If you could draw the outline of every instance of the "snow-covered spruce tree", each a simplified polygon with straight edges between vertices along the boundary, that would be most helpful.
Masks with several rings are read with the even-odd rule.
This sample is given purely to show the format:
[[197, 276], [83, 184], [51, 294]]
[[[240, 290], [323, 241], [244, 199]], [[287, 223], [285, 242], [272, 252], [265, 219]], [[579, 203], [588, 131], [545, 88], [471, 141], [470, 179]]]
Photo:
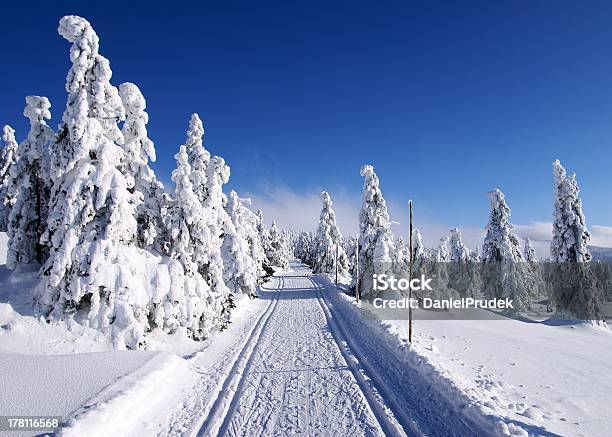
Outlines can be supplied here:
[[[175, 156], [177, 167], [172, 174], [172, 179], [175, 184], [175, 194], [174, 202], [169, 211], [168, 232], [171, 240], [169, 253], [171, 258], [178, 261], [181, 267], [175, 272], [176, 276], [185, 276], [183, 293], [180, 289], [175, 290], [174, 301], [164, 302], [163, 306], [165, 310], [177, 314], [182, 326], [186, 327], [190, 335], [197, 340], [207, 338], [215, 324], [215, 312], [220, 313], [221, 307], [211, 294], [209, 285], [199, 272], [198, 262], [209, 243], [209, 231], [203, 219], [202, 206], [194, 191], [191, 181], [191, 168], [189, 164], [186, 149], [183, 144]], [[174, 303], [178, 308], [173, 308]]]
[[396, 256], [400, 270], [406, 270], [408, 267], [410, 259], [409, 248], [401, 236], [395, 240], [395, 247], [397, 254]]
[[365, 300], [374, 297], [373, 282], [373, 274], [393, 273], [397, 265], [397, 255], [391, 230], [391, 225], [385, 201], [381, 193], [379, 180], [371, 165], [364, 165], [360, 172], [364, 179], [364, 189], [362, 207], [359, 214], [359, 277], [354, 277], [352, 287], [356, 285], [358, 280], [361, 295]]
[[136, 200], [119, 168], [123, 155], [123, 136], [116, 122], [124, 120], [124, 110], [118, 91], [110, 82], [112, 73], [108, 61], [98, 53], [98, 37], [85, 19], [74, 16], [65, 16], [60, 21], [58, 32], [73, 45], [70, 51], [72, 64], [67, 78], [66, 89], [68, 93], [67, 104], [56, 139], [51, 146], [50, 178], [53, 183], [46, 229], [40, 241], [49, 248], [49, 257], [41, 270], [41, 281], [35, 293], [39, 311], [46, 316], [66, 317], [78, 311], [84, 323], [110, 333], [117, 347], [136, 348], [143, 344], [143, 335], [149, 324], [147, 307], [149, 303], [146, 287], [137, 278], [149, 261], [154, 262], [153, 257], [135, 249], [137, 227], [135, 216]]
[[435, 251], [435, 258], [436, 262], [450, 262], [450, 255], [448, 247], [449, 241], [449, 237], [443, 236], [440, 240], [439, 244]]
[[590, 239], [590, 235], [586, 227], [586, 221], [582, 209], [582, 204], [575, 175], [567, 176], [566, 172], [559, 160], [554, 160], [553, 165], [554, 189], [555, 196], [553, 222], [553, 237], [551, 243], [551, 257], [554, 262], [589, 262], [592, 258], [587, 246]]
[[534, 294], [535, 282], [528, 265], [524, 261], [520, 250], [518, 237], [512, 232], [513, 226], [509, 223], [510, 210], [505, 201], [504, 195], [498, 188], [488, 193], [491, 209], [489, 221], [486, 227], [486, 234], [482, 251], [483, 270], [481, 275], [483, 291], [485, 295], [498, 298], [505, 297], [513, 300], [513, 311], [523, 311], [529, 307]]
[[296, 244], [295, 257], [302, 261], [304, 263], [311, 266], [314, 262], [314, 237], [312, 233], [303, 231], [299, 233], [298, 239]]
[[201, 205], [201, 219], [205, 227], [201, 232], [203, 243], [194, 254], [194, 260], [200, 273], [209, 284], [212, 298], [215, 302], [215, 325], [222, 330], [229, 321], [230, 312], [233, 304], [229, 289], [223, 279], [223, 261], [221, 253], [221, 246], [225, 230], [230, 220], [224, 208], [224, 196], [221, 187], [229, 180], [230, 170], [221, 157], [211, 157], [210, 153], [204, 148], [202, 138], [204, 131], [199, 115], [194, 112], [190, 119], [185, 146], [189, 164], [191, 169], [190, 178], [194, 192]]
[[467, 246], [463, 243], [462, 238], [461, 232], [458, 228], [450, 229], [451, 238], [450, 236], [450, 262], [464, 262], [470, 260], [470, 252]]
[[153, 141], [148, 138], [147, 128], [148, 118], [145, 99], [137, 86], [132, 83], [122, 83], [119, 88], [119, 94], [126, 113], [126, 119], [122, 129], [124, 140], [123, 148], [124, 152], [121, 162], [120, 169], [126, 178], [128, 189], [132, 192], [137, 193], [136, 215], [138, 227], [138, 243], [140, 247], [160, 249], [159, 241], [164, 239], [162, 235], [164, 228], [161, 215], [165, 200], [163, 184], [156, 177], [153, 171], [148, 164], [149, 159], [155, 163], [156, 155]]
[[337, 259], [338, 273], [340, 277], [346, 276], [348, 269], [348, 260], [342, 244], [342, 236], [336, 222], [335, 214], [332, 208], [332, 201], [329, 195], [326, 191], [321, 191], [320, 196], [323, 204], [321, 212], [315, 240], [316, 250], [315, 261], [313, 271], [316, 273], [335, 273]]
[[286, 250], [285, 243], [282, 233], [274, 220], [269, 230], [269, 244], [267, 256], [272, 266], [280, 267], [282, 269], [287, 269], [289, 265], [288, 255]]
[[19, 160], [10, 168], [10, 190], [14, 195], [14, 204], [10, 211], [7, 231], [9, 238], [7, 256], [7, 266], [13, 270], [19, 262], [25, 264], [34, 262], [41, 263], [45, 260], [47, 255], [46, 248], [39, 242], [46, 226], [50, 187], [48, 172], [47, 147], [54, 137], [54, 131], [46, 124], [45, 119], [51, 119], [49, 100], [45, 97], [33, 96], [27, 96], [24, 114], [30, 121], [30, 130], [26, 139], [18, 146], [17, 153]]
[[348, 273], [351, 278], [355, 277], [356, 272], [357, 253], [356, 255], [357, 248], [357, 237], [353, 235], [345, 237], [343, 241], [344, 248], [349, 262], [349, 269]]
[[579, 190], [575, 175], [567, 176], [566, 171], [557, 159], [553, 163], [554, 190], [555, 200], [554, 204], [553, 237], [551, 244], [551, 255], [554, 272], [552, 276], [553, 299], [558, 313], [562, 316], [573, 317], [586, 320], [597, 321], [602, 319], [601, 309], [602, 305], [603, 293], [596, 281], [590, 267], [591, 255], [587, 247], [590, 237], [586, 227], [586, 221], [582, 209], [582, 204], [579, 194]]
[[256, 210], [257, 224], [257, 229], [262, 247], [266, 256], [266, 263], [265, 267], [267, 271], [270, 275], [274, 273], [274, 271], [272, 268], [272, 261], [268, 255], [272, 253], [271, 246], [270, 231], [265, 223], [261, 209]]
[[427, 249], [424, 246], [422, 239], [422, 234], [418, 228], [414, 228], [412, 237], [413, 247], [413, 263], [417, 264], [424, 261], [429, 257]]
[[6, 232], [8, 229], [8, 223], [10, 211], [14, 202], [14, 193], [11, 192], [10, 175], [10, 170], [17, 160], [17, 151], [18, 145], [15, 136], [15, 131], [10, 125], [4, 125], [2, 137], [4, 144], [0, 158], [0, 232]]
[[[533, 278], [534, 284], [533, 295], [534, 299], [548, 298], [550, 291], [550, 283], [544, 279], [547, 271], [543, 263], [539, 262], [535, 251], [529, 238], [525, 237], [523, 240], [523, 257], [527, 264]], [[549, 302], [549, 308], [550, 306], [550, 300]]]
[[213, 242], [209, 248], [209, 261], [203, 267], [203, 276], [209, 281], [212, 291], [218, 296], [222, 303], [222, 311], [219, 316], [218, 323], [221, 330], [228, 326], [230, 318], [230, 312], [235, 306], [230, 290], [226, 285], [223, 279], [223, 266], [224, 262], [221, 253], [221, 245], [226, 235], [232, 230], [231, 221], [224, 207], [226, 199], [221, 187], [229, 180], [230, 170], [223, 158], [214, 155], [208, 163], [206, 169], [206, 192], [207, 196], [203, 203], [204, 210], [209, 214], [210, 220], [207, 220]]
[[269, 274], [267, 270], [267, 258], [262, 246], [260, 237], [257, 229], [258, 219], [257, 215], [246, 206], [251, 204], [251, 199], [247, 198], [239, 198], [238, 213], [240, 222], [245, 232], [245, 237], [249, 246], [249, 255], [255, 263], [256, 269], [256, 276], [259, 282]]
[[450, 230], [451, 235], [450, 242], [450, 262], [447, 267], [449, 280], [447, 285], [451, 288], [461, 297], [474, 297], [480, 290], [480, 285], [479, 270], [474, 262], [472, 262], [472, 255], [467, 246], [463, 243], [461, 231], [456, 228]]
[[524, 244], [523, 245], [523, 256], [526, 262], [533, 263], [537, 262], [538, 261], [535, 250], [532, 245], [531, 240], [527, 237], [526, 236], [523, 240]]
[[252, 297], [256, 295], [257, 279], [257, 267], [255, 262], [251, 255], [249, 245], [247, 238], [247, 231], [243, 223], [240, 211], [241, 206], [240, 201], [236, 192], [232, 190], [229, 195], [226, 210], [230, 220], [225, 226], [223, 243], [221, 249], [224, 269], [223, 276], [226, 284], [232, 292], [246, 294]]
[[99, 38], [87, 20], [77, 16], [65, 16], [60, 21], [58, 32], [72, 44], [70, 55], [72, 66], [67, 76], [66, 89], [68, 96], [66, 107], [56, 140], [50, 147], [51, 156], [50, 173], [53, 182], [72, 170], [76, 164], [93, 152], [91, 146], [92, 138], [102, 135], [106, 140], [119, 145], [123, 145], [123, 136], [117, 123], [125, 119], [125, 111], [117, 89], [109, 82], [112, 74], [108, 60], [99, 54]]
[[304, 255], [305, 263], [310, 266], [314, 265], [316, 257], [316, 245], [315, 236], [314, 232], [307, 232], [304, 234], [305, 240]]
[[207, 199], [207, 177], [206, 173], [208, 164], [211, 158], [210, 152], [204, 148], [203, 143], [204, 128], [201, 119], [197, 113], [193, 113], [190, 118], [187, 134], [187, 138], [185, 144], [191, 169], [191, 178], [195, 192], [199, 199], [203, 202]]

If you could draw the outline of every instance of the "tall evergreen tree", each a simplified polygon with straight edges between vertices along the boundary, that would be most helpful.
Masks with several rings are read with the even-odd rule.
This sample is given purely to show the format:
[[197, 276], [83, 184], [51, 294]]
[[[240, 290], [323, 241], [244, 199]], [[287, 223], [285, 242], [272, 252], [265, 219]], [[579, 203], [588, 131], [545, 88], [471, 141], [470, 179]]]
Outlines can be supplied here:
[[397, 255], [394, 245], [394, 240], [391, 231], [391, 225], [386, 204], [381, 192], [379, 180], [371, 165], [364, 165], [361, 169], [361, 174], [364, 178], [364, 188], [362, 205], [359, 215], [359, 278], [353, 278], [353, 286], [358, 279], [362, 297], [366, 299], [374, 295], [373, 286], [373, 274], [392, 273], [397, 265]]
[[216, 305], [213, 311], [215, 315], [215, 325], [220, 328], [225, 327], [229, 319], [229, 312], [232, 306], [230, 292], [223, 279], [223, 260], [221, 254], [221, 248], [224, 231], [223, 227], [230, 221], [224, 209], [222, 187], [229, 179], [230, 170], [221, 157], [211, 157], [209, 152], [204, 149], [202, 138], [204, 131], [201, 121], [197, 114], [193, 114], [190, 120], [185, 144], [184, 144], [190, 169], [189, 177], [193, 188], [194, 193], [199, 202], [201, 227], [198, 234], [201, 242], [194, 254], [194, 261], [199, 272], [209, 285], [212, 298]]
[[269, 230], [269, 244], [267, 256], [272, 266], [280, 267], [282, 269], [287, 269], [289, 265], [288, 255], [286, 248], [284, 239], [281, 231], [274, 220]]
[[[170, 219], [168, 223], [168, 231], [171, 240], [170, 249], [170, 257], [178, 261], [182, 267], [182, 272], [187, 278], [184, 292], [177, 290], [174, 302], [170, 302], [165, 305], [170, 307], [175, 303], [179, 304], [179, 309], [172, 312], [180, 314], [181, 320], [195, 340], [207, 337], [215, 326], [215, 313], [219, 314], [221, 310], [220, 303], [210, 291], [209, 285], [199, 272], [198, 260], [202, 258], [209, 241], [209, 231], [203, 219], [203, 213], [201, 204], [195, 193], [191, 180], [191, 171], [185, 146], [183, 144], [175, 156], [177, 163], [177, 167], [172, 174], [172, 179], [175, 184], [175, 199], [170, 211]], [[194, 285], [188, 286], [188, 281]], [[184, 310], [180, 307], [184, 303]]]
[[566, 172], [559, 160], [555, 160], [553, 164], [554, 192], [555, 196], [553, 222], [553, 237], [551, 243], [551, 257], [554, 262], [589, 262], [592, 258], [587, 246], [591, 236], [587, 230], [585, 217], [582, 210], [582, 204], [579, 194], [579, 190], [575, 175], [567, 176]]
[[246, 238], [249, 245], [249, 252], [256, 265], [258, 280], [270, 274], [270, 271], [267, 258], [261, 242], [261, 239], [257, 227], [258, 227], [259, 219], [257, 215], [246, 206], [251, 204], [251, 198], [240, 198], [238, 212], [240, 219], [246, 233]]
[[535, 283], [531, 272], [525, 263], [520, 250], [518, 237], [512, 232], [513, 226], [509, 223], [510, 209], [506, 203], [504, 195], [498, 188], [488, 193], [491, 209], [489, 221], [486, 227], [487, 231], [482, 251], [483, 271], [482, 279], [483, 293], [493, 297], [506, 297], [513, 299], [514, 311], [523, 311], [529, 307], [534, 291]]
[[538, 261], [537, 256], [535, 250], [532, 245], [531, 240], [527, 237], [526, 237], [522, 240], [524, 241], [523, 254], [524, 260], [530, 263], [534, 263]]
[[39, 242], [46, 226], [50, 188], [48, 170], [48, 146], [54, 137], [54, 131], [46, 124], [45, 119], [51, 119], [49, 100], [45, 97], [33, 96], [27, 96], [24, 114], [30, 121], [30, 130], [26, 139], [18, 146], [17, 153], [19, 158], [16, 164], [11, 167], [10, 174], [10, 184], [15, 197], [15, 202], [10, 212], [8, 224], [8, 233], [9, 237], [7, 257], [7, 265], [11, 268], [15, 268], [18, 263], [43, 262], [47, 255], [45, 247]]
[[440, 240], [439, 244], [435, 251], [435, 258], [436, 262], [450, 262], [450, 255], [448, 247], [449, 241], [449, 237], [443, 236]]
[[3, 126], [3, 133], [2, 137], [4, 145], [0, 158], [0, 232], [7, 232], [10, 211], [15, 201], [14, 194], [11, 190], [10, 175], [10, 171], [17, 161], [17, 151], [18, 145], [15, 136], [15, 130], [9, 125]]
[[226, 284], [233, 293], [242, 293], [251, 296], [255, 296], [257, 283], [257, 266], [250, 249], [248, 238], [248, 230], [243, 221], [240, 200], [236, 192], [232, 190], [229, 195], [226, 210], [230, 220], [225, 226], [223, 243], [221, 248], [224, 268], [223, 275]]
[[60, 316], [86, 307], [89, 326], [111, 331], [118, 345], [136, 347], [140, 344], [147, 323], [146, 312], [131, 296], [131, 257], [125, 249], [132, 246], [136, 240], [135, 200], [122, 173], [118, 168], [123, 155], [123, 136], [117, 124], [125, 114], [118, 91], [110, 82], [112, 73], [107, 59], [98, 54], [98, 37], [85, 19], [68, 15], [60, 20], [59, 33], [72, 44], [71, 53], [72, 65], [67, 80], [68, 101], [56, 140], [51, 146], [51, 179], [53, 183], [47, 227], [40, 241], [48, 246], [50, 254], [41, 271], [42, 279], [37, 291], [37, 301], [42, 314]]
[[465, 297], [473, 297], [480, 291], [480, 279], [479, 270], [473, 261], [471, 252], [462, 240], [462, 235], [459, 229], [455, 228], [450, 231], [451, 235], [450, 240], [450, 263], [446, 266], [448, 273], [448, 286], [460, 296]]
[[315, 240], [316, 251], [314, 267], [314, 272], [319, 273], [335, 273], [337, 259], [338, 272], [340, 276], [346, 276], [348, 268], [348, 260], [342, 244], [342, 236], [336, 222], [335, 213], [332, 208], [332, 201], [329, 195], [326, 191], [322, 191], [320, 195], [323, 203]]
[[591, 255], [587, 246], [590, 239], [590, 235], [586, 227], [586, 221], [582, 209], [582, 203], [579, 196], [580, 192], [575, 175], [568, 176], [558, 159], [553, 164], [554, 194], [555, 198], [553, 219], [553, 238], [551, 244], [551, 257], [554, 264], [555, 272], [552, 276], [553, 282], [553, 298], [557, 311], [560, 315], [595, 321], [602, 319], [602, 307], [603, 293], [597, 283], [590, 267]]
[[470, 258], [470, 252], [467, 246], [463, 243], [462, 238], [461, 231], [456, 228], [450, 230], [451, 235], [450, 240], [450, 260], [453, 262], [467, 262]]
[[122, 83], [119, 88], [119, 94], [126, 113], [126, 119], [122, 129], [124, 140], [123, 148], [124, 152], [120, 165], [120, 169], [126, 178], [128, 189], [133, 193], [141, 193], [136, 195], [136, 215], [138, 227], [138, 246], [145, 248], [155, 247], [155, 243], [162, 239], [163, 227], [161, 212], [165, 201], [163, 184], [156, 177], [148, 162], [155, 162], [156, 156], [153, 140], [149, 139], [147, 130], [148, 116], [146, 110], [146, 101], [139, 89], [134, 83]]

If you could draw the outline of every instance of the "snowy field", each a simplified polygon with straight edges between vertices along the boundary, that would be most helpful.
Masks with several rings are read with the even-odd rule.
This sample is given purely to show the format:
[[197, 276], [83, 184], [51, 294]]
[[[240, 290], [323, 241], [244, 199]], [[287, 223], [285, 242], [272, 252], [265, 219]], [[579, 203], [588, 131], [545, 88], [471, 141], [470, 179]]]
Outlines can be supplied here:
[[[499, 320], [414, 320], [414, 351], [426, 366], [432, 366], [438, 373], [472, 401], [486, 414], [493, 414], [501, 417], [511, 433], [537, 435], [602, 436], [612, 435], [612, 421], [609, 415], [610, 405], [609, 394], [612, 390], [612, 380], [609, 376], [612, 359], [612, 331], [587, 324], [557, 324], [503, 319]], [[407, 344], [408, 321], [365, 321], [366, 325], [396, 348]], [[352, 297], [340, 295], [342, 305], [353, 311], [359, 311]]]
[[270, 435], [304, 434], [309, 435], [392, 435], [413, 434], [436, 435], [539, 435], [603, 436], [612, 433], [607, 396], [612, 388], [608, 365], [612, 361], [611, 332], [587, 326], [556, 326], [512, 320], [492, 321], [415, 321], [415, 348], [406, 346], [406, 322], [380, 322], [363, 318], [352, 298], [336, 290], [326, 276], [312, 275], [306, 267], [294, 265], [293, 270], [277, 276], [260, 290], [260, 298], [246, 306], [241, 299], [229, 329], [200, 344], [160, 333], [148, 351], [112, 351], [112, 345], [95, 331], [59, 322], [49, 325], [32, 317], [20, 296], [26, 295], [32, 273], [2, 274], [0, 301], [0, 384], [4, 389], [0, 407], [2, 414], [38, 414], [61, 415], [68, 425], [62, 433], [75, 436], [120, 435], [243, 435], [247, 431]]

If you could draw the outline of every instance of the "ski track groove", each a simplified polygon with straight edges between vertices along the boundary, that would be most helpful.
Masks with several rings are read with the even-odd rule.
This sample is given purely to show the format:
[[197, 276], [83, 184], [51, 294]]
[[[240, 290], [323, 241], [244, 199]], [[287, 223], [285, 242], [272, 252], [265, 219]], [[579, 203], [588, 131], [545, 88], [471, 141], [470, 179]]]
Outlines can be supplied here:
[[[387, 426], [379, 423], [349, 364], [329, 327], [329, 323], [317, 298], [317, 286], [301, 266], [281, 276], [277, 276], [278, 284], [274, 295], [276, 302], [257, 331], [257, 335], [250, 338], [230, 374], [223, 383], [223, 388], [210, 413], [198, 430], [197, 435], [299, 435], [380, 435]], [[228, 394], [227, 387], [236, 388]]]
[[[194, 434], [198, 436], [214, 435], [218, 433], [214, 426], [215, 422], [215, 416], [223, 413], [219, 411], [220, 408], [225, 410], [225, 406], [229, 393], [233, 394], [229, 407], [231, 411], [231, 404], [239, 390], [231, 390], [230, 384], [245, 370], [261, 337], [261, 334], [274, 311], [278, 303], [278, 297], [284, 283], [282, 277], [278, 277], [280, 284], [276, 287], [271, 301], [251, 332], [249, 333], [248, 338], [232, 366], [232, 368], [228, 375], [220, 384], [221, 388], [209, 411], [196, 426], [197, 432]], [[240, 365], [245, 359], [247, 364], [242, 369]], [[249, 347], [255, 339], [255, 343], [252, 348]], [[238, 382], [239, 384], [243, 379], [241, 376]]]
[[423, 435], [413, 422], [406, 418], [400, 423], [389, 408], [385, 406], [384, 398], [379, 393], [379, 389], [372, 384], [373, 379], [368, 373], [368, 368], [363, 365], [361, 360], [351, 346], [352, 346], [343, 328], [333, 316], [325, 300], [323, 293], [321, 292], [324, 288], [314, 280], [310, 279], [316, 291], [318, 302], [326, 318], [332, 334], [346, 361], [351, 369], [360, 388], [366, 397], [379, 422], [383, 427], [385, 434], [390, 435], [406, 435], [404, 429], [409, 429], [412, 435]]
[[[491, 428], [491, 423], [481, 422], [477, 419], [464, 415], [453, 406], [452, 402], [439, 395], [435, 386], [433, 386], [407, 364], [405, 368], [401, 370], [393, 367], [397, 364], [394, 350], [390, 349], [384, 342], [378, 343], [371, 338], [361, 338], [355, 339], [345, 335], [350, 347], [359, 358], [360, 363], [375, 379], [376, 385], [383, 394], [387, 404], [390, 404], [394, 412], [400, 416], [402, 421], [412, 428], [421, 428], [420, 434], [445, 436], [447, 435], [466, 436], [495, 435]], [[347, 331], [345, 317], [341, 310], [332, 312], [330, 308], [329, 313], [338, 315], [335, 319], [345, 332]], [[322, 291], [326, 288], [321, 278], [313, 276], [315, 282]], [[396, 384], [393, 389], [384, 379], [390, 378]], [[376, 342], [374, 350], [371, 351], [372, 341]], [[330, 303], [333, 308], [338, 307], [334, 303]], [[338, 295], [333, 298], [338, 299]]]
[[312, 274], [302, 265], [294, 263], [289, 271], [275, 276], [276, 286], [270, 287], [271, 301], [247, 336], [228, 374], [218, 383], [217, 394], [207, 414], [203, 413], [191, 434], [199, 436], [267, 436], [290, 435], [317, 436], [373, 436], [384, 435], [395, 436], [444, 435], [454, 431], [459, 435], [473, 434], [462, 427], [468, 425], [458, 417], [453, 421], [458, 428], [432, 417], [439, 413], [434, 409], [425, 417], [414, 404], [421, 402], [414, 390], [401, 394], [402, 387], [391, 386], [385, 382], [386, 369], [379, 369], [369, 355], [367, 344], [361, 345], [359, 339], [348, 336], [350, 322], [341, 314], [336, 314], [336, 306], [327, 294], [336, 291], [320, 277]]

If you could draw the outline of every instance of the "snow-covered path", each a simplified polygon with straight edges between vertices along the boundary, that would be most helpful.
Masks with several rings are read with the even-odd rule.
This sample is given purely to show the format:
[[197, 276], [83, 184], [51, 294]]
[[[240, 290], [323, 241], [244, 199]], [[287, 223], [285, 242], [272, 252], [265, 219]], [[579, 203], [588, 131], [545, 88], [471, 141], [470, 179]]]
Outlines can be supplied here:
[[105, 436], [109, 435], [174, 437], [215, 436], [278, 436], [293, 435], [316, 436], [419, 436], [474, 436], [497, 434], [500, 417], [482, 414], [481, 410], [403, 342], [387, 333], [379, 322], [365, 317], [351, 299], [335, 287], [325, 276], [312, 274], [308, 267], [295, 263], [288, 272], [278, 273], [259, 290], [260, 299], [239, 302], [229, 328], [201, 344], [199, 349], [185, 354], [158, 353], [150, 363], [117, 379], [97, 394], [80, 400], [81, 407], [63, 414], [68, 417], [62, 436]]
[[385, 407], [368, 377], [357, 364], [358, 360], [347, 346], [339, 331], [329, 319], [330, 315], [321, 286], [316, 283], [307, 268], [296, 264], [292, 266], [292, 270], [274, 279], [274, 291], [264, 292], [263, 298], [270, 299], [270, 303], [229, 375], [220, 394], [199, 431], [199, 435], [228, 435], [232, 436], [251, 435], [379, 435], [383, 433], [400, 435], [404, 432], [391, 411]]

